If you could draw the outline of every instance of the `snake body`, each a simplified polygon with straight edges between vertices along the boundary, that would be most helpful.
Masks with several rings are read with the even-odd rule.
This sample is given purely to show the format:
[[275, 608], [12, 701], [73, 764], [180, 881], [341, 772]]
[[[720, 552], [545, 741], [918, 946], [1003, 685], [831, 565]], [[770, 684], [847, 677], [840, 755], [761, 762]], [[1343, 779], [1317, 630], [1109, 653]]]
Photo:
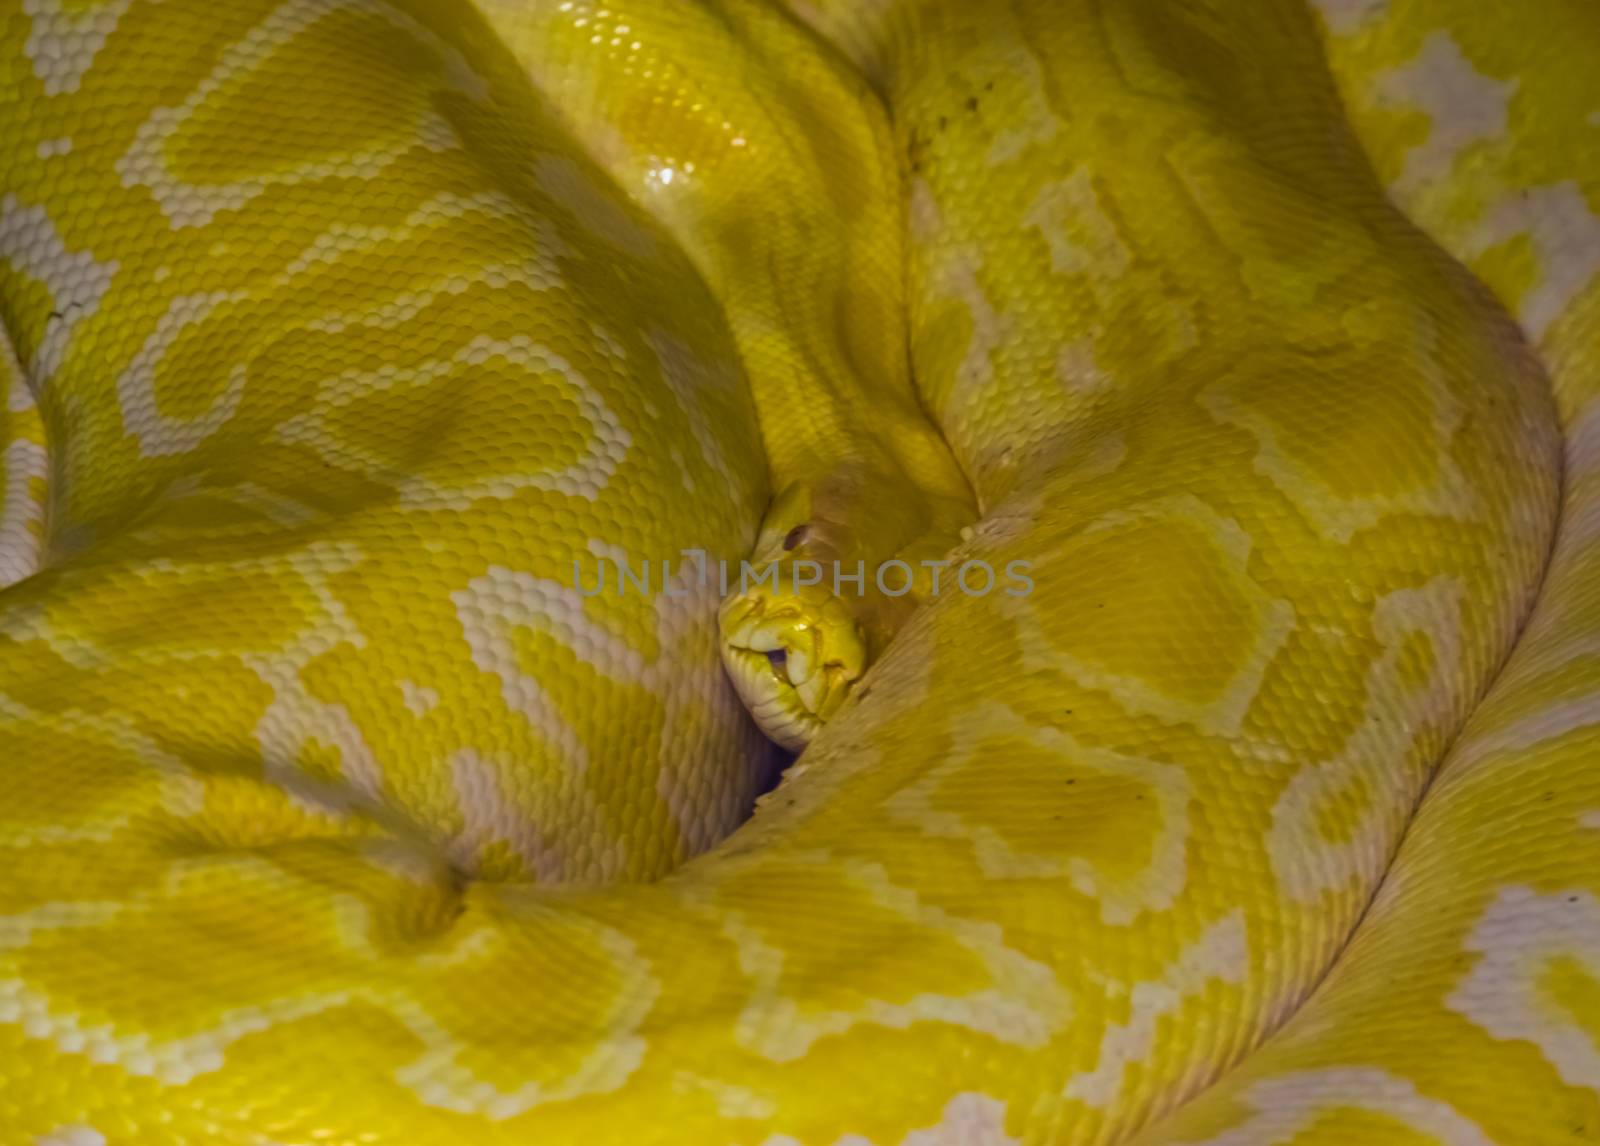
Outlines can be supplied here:
[[[1583, 54], [1600, 21], [1578, 0], [1507, 6], [1428, 0], [1088, 0], [628, 3], [393, 0], [7, 0], [0, 4], [0, 383], [5, 389], [0, 690], [0, 1138], [27, 1143], [1103, 1143], [1536, 1145], [1600, 1139], [1600, 350], [1600, 87]], [[1032, 590], [835, 601], [878, 659], [823, 698], [827, 724], [743, 826], [774, 762], [720, 666], [717, 584], [680, 557], [781, 562], [818, 553], [1028, 565]], [[655, 592], [583, 594], [601, 562], [654, 568]]]

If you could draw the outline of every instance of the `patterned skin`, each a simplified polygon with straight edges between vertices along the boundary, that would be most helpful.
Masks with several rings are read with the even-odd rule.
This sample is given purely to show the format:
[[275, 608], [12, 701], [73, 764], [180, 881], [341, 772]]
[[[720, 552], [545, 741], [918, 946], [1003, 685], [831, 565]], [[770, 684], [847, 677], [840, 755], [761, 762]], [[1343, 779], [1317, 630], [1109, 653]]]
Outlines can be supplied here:
[[[722, 619], [724, 656], [732, 679], [766, 732], [791, 748], [801, 748], [842, 703], [865, 663], [876, 659], [911, 611], [957, 575], [921, 565], [944, 557], [977, 515], [970, 486], [914, 394], [904, 338], [885, 335], [904, 325], [906, 240], [894, 137], [862, 80], [774, 6], [745, 4], [716, 8], [661, 3], [611, 10], [592, 5], [486, 0], [480, 6], [540, 90], [621, 186], [639, 191], [691, 257], [721, 301], [750, 376], [776, 495], [750, 557], [756, 573], [778, 563], [784, 588], [731, 584]], [[820, 583], [795, 590], [793, 572], [808, 559], [826, 571]], [[910, 570], [886, 574], [881, 592], [875, 568], [897, 558]], [[730, 61], [714, 70], [694, 66], [699, 57]], [[861, 588], [844, 580], [862, 566]], [[768, 665], [773, 652], [785, 654], [781, 669]]]
[[[1519, 43], [1523, 17], [1422, 0], [1028, 2], [759, 5], [452, 4], [443, 0], [7, 0], [0, 8], [0, 311], [8, 338], [3, 558], [18, 580], [1, 596], [0, 1129], [16, 1142], [639, 1143], [1550, 1143], [1600, 1134], [1596, 908], [1600, 783], [1589, 769], [1600, 597], [1595, 591], [1596, 180], [1575, 142], [1600, 104], [1571, 38], [1593, 30], [1579, 5], [1540, 5], [1549, 27]], [[716, 588], [677, 568], [676, 594], [581, 594], [572, 563], [756, 556], [818, 516], [817, 552], [953, 556], [1031, 565], [1032, 592], [929, 595], [752, 820], [708, 853], [744, 812], [769, 763], [718, 664]], [[1389, 204], [1356, 139], [1404, 206], [1515, 308], [1555, 380], [1486, 289]], [[836, 623], [892, 631], [897, 609], [869, 600]]]
[[1383, 4], [1321, 0], [1328, 50], [1356, 130], [1395, 200], [1507, 301], [1547, 363], [1567, 443], [1559, 537], [1540, 599], [1511, 660], [1442, 765], [1370, 910], [1316, 996], [1240, 1070], [1172, 1120], [1134, 1138], [1140, 1146], [1370, 1143], [1377, 1146], [1583, 1143], [1600, 1140], [1600, 770], [1600, 480], [1600, 80], [1591, 64], [1600, 52], [1600, 11], [1563, 0], [1526, 7], [1401, 0]]

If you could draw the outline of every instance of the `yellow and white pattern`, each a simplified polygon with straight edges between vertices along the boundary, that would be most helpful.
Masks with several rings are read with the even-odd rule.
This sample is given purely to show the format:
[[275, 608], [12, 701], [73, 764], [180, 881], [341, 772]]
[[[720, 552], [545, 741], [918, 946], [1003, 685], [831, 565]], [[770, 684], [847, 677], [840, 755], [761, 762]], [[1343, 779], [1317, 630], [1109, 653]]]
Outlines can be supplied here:
[[[674, 1143], [827, 1146], [1115, 1142], [1228, 1146], [1539, 1146], [1600, 1140], [1600, 387], [1600, 14], [1585, 0], [1003, 0], [623, 0], [0, 0], [0, 1141], [35, 1144]], [[808, 559], [1025, 563], [1032, 591], [825, 598], [771, 622], [810, 747], [744, 825], [776, 762], [723, 670], [716, 565]], [[652, 593], [583, 590], [618, 565], [652, 569]], [[845, 649], [876, 658], [862, 680], [830, 677]]]

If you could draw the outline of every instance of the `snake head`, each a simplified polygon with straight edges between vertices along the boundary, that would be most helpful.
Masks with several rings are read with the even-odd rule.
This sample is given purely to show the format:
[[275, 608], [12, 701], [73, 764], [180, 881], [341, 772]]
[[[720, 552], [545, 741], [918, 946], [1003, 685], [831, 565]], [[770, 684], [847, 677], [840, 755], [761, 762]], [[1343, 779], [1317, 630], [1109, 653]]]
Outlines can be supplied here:
[[[864, 673], [868, 663], [868, 641], [853, 615], [849, 599], [835, 593], [831, 566], [802, 557], [771, 561], [753, 568], [753, 575], [731, 590], [719, 613], [722, 658], [737, 692], [765, 734], [789, 750], [800, 751], [843, 704], [853, 683]], [[824, 570], [820, 580], [808, 583], [818, 565]]]
[[952, 548], [964, 503], [929, 494], [903, 472], [883, 466], [871, 470], [841, 467], [826, 480], [794, 483], [777, 496], [765, 519], [750, 561], [741, 567], [738, 583], [730, 582], [719, 613], [722, 659], [739, 696], [767, 736], [790, 750], [800, 751], [847, 700], [853, 686], [882, 653], [913, 611], [926, 600], [926, 577], [917, 574], [906, 587], [886, 590], [878, 574], [880, 563], [893, 559], [914, 565], [919, 557], [938, 557]]

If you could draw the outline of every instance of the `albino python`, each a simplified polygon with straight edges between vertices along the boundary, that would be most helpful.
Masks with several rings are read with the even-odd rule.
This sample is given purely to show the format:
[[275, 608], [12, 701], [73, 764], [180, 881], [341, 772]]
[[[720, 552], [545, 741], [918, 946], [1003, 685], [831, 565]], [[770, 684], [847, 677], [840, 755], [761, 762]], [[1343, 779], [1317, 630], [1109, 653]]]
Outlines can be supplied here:
[[[1600, 11], [1588, 0], [808, 0], [619, 0], [0, 0], [0, 578], [0, 1141], [7, 1143], [692, 1143], [827, 1146], [1041, 1143], [1513, 1146], [1600, 1141], [1600, 72]], [[906, 560], [913, 593], [729, 586], [715, 572]], [[949, 582], [962, 562], [1025, 567], [1028, 582], [971, 593]], [[810, 746], [740, 827], [777, 763], [739, 695], [780, 741]]]

